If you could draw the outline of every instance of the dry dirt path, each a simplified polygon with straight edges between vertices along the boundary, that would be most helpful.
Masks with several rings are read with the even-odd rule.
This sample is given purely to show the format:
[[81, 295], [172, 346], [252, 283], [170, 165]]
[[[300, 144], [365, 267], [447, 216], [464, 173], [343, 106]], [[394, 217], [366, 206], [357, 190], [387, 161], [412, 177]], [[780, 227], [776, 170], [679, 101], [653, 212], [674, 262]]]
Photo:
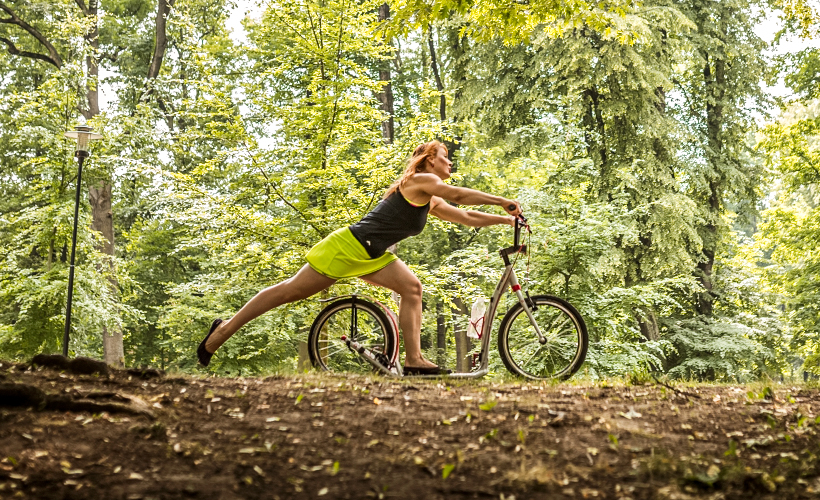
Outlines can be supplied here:
[[[455, 499], [468, 498], [525, 499], [548, 498], [649, 499], [820, 498], [820, 439], [820, 393], [816, 388], [775, 386], [773, 393], [741, 386], [617, 386], [404, 380], [396, 381], [372, 377], [305, 375], [240, 379], [168, 376], [146, 379], [123, 372], [101, 375], [77, 375], [53, 370], [1, 363], [0, 383], [4, 387], [36, 387], [48, 395], [50, 403], [39, 408], [10, 407], [11, 398], [0, 396], [0, 498], [77, 499], [247, 499], [384, 498]], [[69, 408], [53, 402], [66, 400], [92, 405]], [[93, 405], [114, 402], [111, 411], [96, 412]]]

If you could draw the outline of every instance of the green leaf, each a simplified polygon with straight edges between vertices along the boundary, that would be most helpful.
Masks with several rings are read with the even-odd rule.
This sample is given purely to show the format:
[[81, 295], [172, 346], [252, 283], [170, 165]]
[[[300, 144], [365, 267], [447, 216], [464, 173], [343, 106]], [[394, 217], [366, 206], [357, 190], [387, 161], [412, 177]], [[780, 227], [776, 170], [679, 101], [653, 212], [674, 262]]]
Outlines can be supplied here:
[[479, 406], [480, 409], [487, 412], [492, 411], [495, 406], [496, 406], [498, 401], [490, 399], [492, 400], [488, 400], [481, 404]]
[[730, 440], [729, 443], [729, 447], [725, 453], [724, 451], [724, 456], [737, 456], [737, 451], [738, 443], [734, 440]]

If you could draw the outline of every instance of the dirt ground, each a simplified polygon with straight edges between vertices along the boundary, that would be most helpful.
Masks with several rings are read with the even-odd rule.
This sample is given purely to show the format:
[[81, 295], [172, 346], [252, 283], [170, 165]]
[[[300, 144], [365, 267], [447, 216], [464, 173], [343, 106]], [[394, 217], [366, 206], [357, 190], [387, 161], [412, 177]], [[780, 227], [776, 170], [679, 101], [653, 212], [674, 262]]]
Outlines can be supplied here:
[[[470, 498], [525, 499], [548, 498], [649, 499], [820, 498], [819, 439], [820, 390], [802, 386], [705, 386], [649, 384], [643, 385], [496, 383], [491, 381], [405, 380], [313, 374], [257, 378], [215, 378], [176, 375], [147, 378], [125, 372], [86, 375], [4, 362], [0, 366], [0, 385], [6, 388], [35, 387], [45, 392], [52, 402], [34, 407], [9, 406], [13, 398], [0, 398], [0, 498], [77, 499], [219, 499], [396, 498], [453, 499]], [[54, 400], [78, 403], [73, 409], [55, 405]]]

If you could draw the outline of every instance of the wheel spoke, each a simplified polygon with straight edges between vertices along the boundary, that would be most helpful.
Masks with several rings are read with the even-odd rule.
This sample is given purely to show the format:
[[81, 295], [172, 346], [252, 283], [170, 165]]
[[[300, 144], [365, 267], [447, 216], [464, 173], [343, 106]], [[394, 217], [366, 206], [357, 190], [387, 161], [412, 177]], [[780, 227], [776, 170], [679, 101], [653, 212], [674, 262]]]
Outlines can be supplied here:
[[373, 368], [357, 353], [350, 350], [341, 338], [344, 336], [371, 350], [382, 353], [388, 353], [392, 347], [392, 340], [389, 347], [386, 332], [385, 320], [375, 306], [360, 299], [357, 300], [356, 311], [356, 324], [353, 326], [352, 299], [344, 299], [327, 307], [320, 315], [320, 319], [312, 326], [309, 337], [311, 357], [315, 365], [324, 370], [338, 372], [348, 372], [369, 373]]
[[542, 334], [547, 342], [540, 344], [534, 327], [522, 306], [515, 306], [504, 321], [499, 342], [504, 343], [500, 350], [506, 366], [515, 373], [532, 378], [563, 378], [574, 372], [583, 360], [582, 355], [586, 349], [586, 332], [581, 319], [573, 317], [566, 307], [561, 307], [558, 299], [543, 297], [534, 298], [537, 308], [532, 312], [536, 324], [542, 328]]

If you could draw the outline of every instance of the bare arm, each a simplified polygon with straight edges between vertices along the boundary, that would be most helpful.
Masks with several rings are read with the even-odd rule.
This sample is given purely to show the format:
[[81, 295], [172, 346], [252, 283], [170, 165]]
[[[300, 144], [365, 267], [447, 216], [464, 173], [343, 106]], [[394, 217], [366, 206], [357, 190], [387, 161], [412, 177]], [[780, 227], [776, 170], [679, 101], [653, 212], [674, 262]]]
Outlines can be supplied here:
[[434, 196], [431, 200], [431, 207], [429, 213], [443, 220], [458, 223], [472, 227], [484, 227], [499, 224], [504, 224], [513, 225], [515, 219], [511, 216], [500, 216], [472, 210], [464, 210], [450, 205], [440, 198]]
[[407, 198], [415, 200], [421, 200], [428, 196], [441, 198], [462, 205], [498, 205], [511, 215], [516, 215], [522, 212], [520, 206], [516, 201], [493, 195], [472, 189], [445, 184], [438, 176], [426, 173], [420, 173], [413, 176], [411, 180], [402, 188]]

